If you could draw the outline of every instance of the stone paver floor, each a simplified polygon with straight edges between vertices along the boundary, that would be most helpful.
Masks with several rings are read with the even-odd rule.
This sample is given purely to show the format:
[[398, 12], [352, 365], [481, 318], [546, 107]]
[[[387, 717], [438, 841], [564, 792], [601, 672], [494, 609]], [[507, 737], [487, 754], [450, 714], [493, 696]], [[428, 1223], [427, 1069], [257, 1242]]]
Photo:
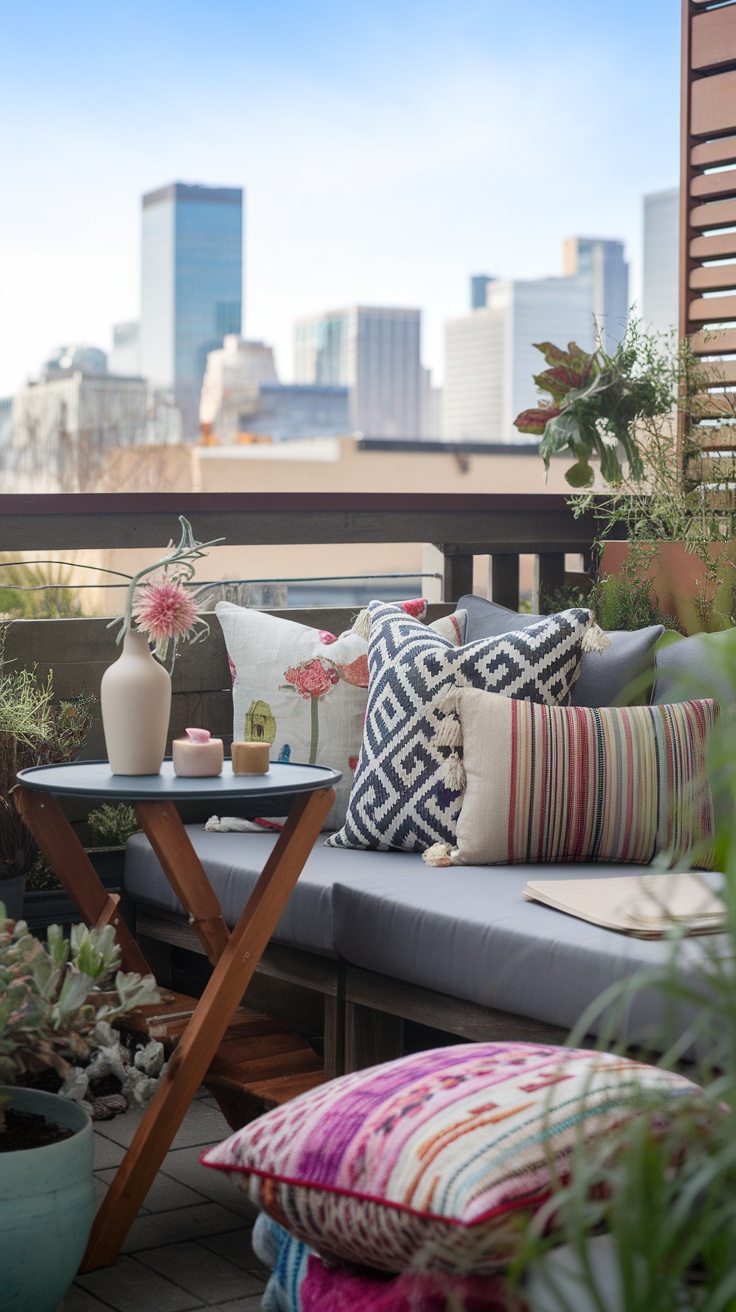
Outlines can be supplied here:
[[[58, 1312], [182, 1312], [205, 1308], [212, 1312], [257, 1312], [268, 1273], [251, 1251], [251, 1232], [256, 1210], [228, 1178], [199, 1164], [200, 1151], [224, 1138], [230, 1130], [215, 1101], [203, 1089], [192, 1104], [114, 1266], [79, 1277], [59, 1307]], [[99, 1201], [103, 1197], [142, 1114], [131, 1110], [127, 1114], [95, 1125], [95, 1186]]]

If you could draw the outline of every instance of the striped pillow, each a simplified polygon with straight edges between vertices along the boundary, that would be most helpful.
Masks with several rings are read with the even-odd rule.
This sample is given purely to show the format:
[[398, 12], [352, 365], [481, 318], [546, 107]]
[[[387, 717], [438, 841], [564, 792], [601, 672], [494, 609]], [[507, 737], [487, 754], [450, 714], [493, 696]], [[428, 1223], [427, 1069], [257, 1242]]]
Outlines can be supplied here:
[[703, 850], [713, 838], [713, 811], [706, 771], [708, 745], [719, 707], [712, 699], [668, 705], [618, 708], [551, 707], [513, 700], [473, 689], [462, 689], [455, 695], [462, 733], [465, 792], [457, 827], [456, 847], [448, 854], [451, 864], [494, 864], [591, 861], [649, 863], [661, 852], [675, 862], [695, 851], [700, 865], [707, 863]]

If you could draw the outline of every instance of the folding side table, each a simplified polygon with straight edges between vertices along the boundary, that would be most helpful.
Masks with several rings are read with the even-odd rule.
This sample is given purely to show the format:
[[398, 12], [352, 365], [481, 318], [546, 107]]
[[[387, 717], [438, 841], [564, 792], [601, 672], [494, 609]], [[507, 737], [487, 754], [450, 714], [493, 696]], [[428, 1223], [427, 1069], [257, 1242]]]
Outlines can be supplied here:
[[[273, 763], [265, 776], [234, 775], [228, 760], [221, 776], [200, 779], [176, 777], [169, 759], [158, 776], [113, 776], [107, 760], [35, 767], [20, 772], [14, 794], [16, 807], [88, 926], [114, 925], [125, 970], [150, 974], [147, 962], [119, 912], [119, 898], [105, 890], [57, 800], [58, 796], [82, 796], [112, 802], [129, 801], [214, 968], [212, 976], [168, 1062], [167, 1069], [95, 1218], [87, 1251], [80, 1270], [86, 1271], [112, 1264], [196, 1092], [202, 1082], [332, 806], [339, 772], [324, 767]], [[232, 933], [226, 928], [216, 896], [184, 828], [175, 803], [189, 799], [209, 800], [213, 813], [227, 814], [227, 805], [233, 798], [271, 802], [276, 797], [292, 801], [287, 822]]]

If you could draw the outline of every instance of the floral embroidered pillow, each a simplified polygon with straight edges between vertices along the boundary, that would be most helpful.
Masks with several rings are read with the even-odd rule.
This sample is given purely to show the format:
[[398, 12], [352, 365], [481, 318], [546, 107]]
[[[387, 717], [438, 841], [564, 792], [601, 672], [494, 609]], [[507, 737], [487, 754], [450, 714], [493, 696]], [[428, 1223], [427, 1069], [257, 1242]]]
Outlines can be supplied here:
[[[325, 765], [340, 770], [343, 776], [336, 789], [336, 801], [325, 823], [325, 829], [338, 829], [343, 823], [362, 738], [368, 687], [367, 639], [360, 626], [339, 635], [223, 601], [215, 607], [224, 634], [233, 682], [233, 733], [235, 740], [266, 741], [271, 745], [270, 760]], [[464, 638], [464, 612], [436, 622], [455, 646]], [[421, 599], [403, 604], [411, 615], [425, 613], [427, 604]]]

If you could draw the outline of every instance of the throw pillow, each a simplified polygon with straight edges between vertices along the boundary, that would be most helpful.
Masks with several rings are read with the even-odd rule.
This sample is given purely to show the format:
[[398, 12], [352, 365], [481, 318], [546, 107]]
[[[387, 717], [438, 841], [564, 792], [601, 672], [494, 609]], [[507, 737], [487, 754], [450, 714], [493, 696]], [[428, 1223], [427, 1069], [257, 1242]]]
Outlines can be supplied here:
[[[612, 631], [608, 633], [610, 644], [606, 649], [584, 655], [579, 676], [573, 689], [572, 705], [591, 707], [625, 705], [632, 702], [644, 704], [649, 700], [647, 690], [641, 686], [653, 672], [655, 647], [664, 632], [663, 625], [653, 625], [637, 631]], [[466, 641], [488, 636], [498, 636], [510, 631], [526, 628], [543, 618], [535, 615], [522, 615], [482, 598], [466, 594], [458, 604], [468, 615]]]
[[256, 1256], [272, 1272], [263, 1295], [262, 1312], [447, 1312], [450, 1307], [467, 1312], [530, 1312], [526, 1301], [512, 1289], [502, 1275], [495, 1277], [465, 1275], [434, 1271], [408, 1272], [395, 1276], [324, 1261], [311, 1249], [262, 1211], [253, 1227], [252, 1244]]
[[[222, 601], [214, 607], [224, 634], [233, 683], [234, 739], [270, 742], [272, 760], [328, 765], [342, 772], [342, 779], [336, 787], [336, 801], [325, 823], [325, 829], [339, 828], [344, 821], [352, 777], [360, 751], [368, 688], [367, 638], [355, 629], [336, 636], [293, 621]], [[438, 621], [449, 645], [463, 641], [464, 616], [458, 613]], [[413, 614], [426, 613], [426, 601], [404, 603]]]
[[655, 680], [651, 701], [655, 703], [676, 702], [701, 697], [715, 697], [723, 707], [732, 706], [736, 700], [733, 672], [736, 667], [736, 629], [732, 628], [721, 632], [696, 634], [689, 637], [669, 633], [658, 643], [655, 653]]
[[521, 1243], [524, 1222], [550, 1195], [553, 1177], [563, 1173], [576, 1144], [598, 1138], [643, 1109], [642, 1092], [656, 1091], [659, 1110], [664, 1099], [694, 1092], [695, 1086], [680, 1076], [609, 1054], [521, 1043], [472, 1043], [425, 1051], [333, 1080], [264, 1115], [200, 1157], [203, 1164], [237, 1174], [247, 1195], [294, 1235], [325, 1257], [392, 1272], [430, 1268], [488, 1275], [508, 1263]]
[[553, 705], [566, 699], [575, 680], [584, 646], [600, 633], [587, 610], [571, 610], [543, 619], [525, 631], [453, 647], [448, 641], [405, 615], [398, 607], [375, 602], [369, 607], [371, 619], [368, 659], [370, 678], [365, 731], [344, 826], [327, 841], [330, 846], [421, 851], [438, 842], [453, 842], [462, 793], [444, 771], [450, 740], [435, 734], [442, 719], [440, 704], [449, 689], [461, 683]]
[[[448, 853], [450, 864], [495, 864], [590, 861], [649, 863], [660, 852], [677, 862], [713, 839], [713, 811], [706, 770], [708, 744], [719, 706], [711, 699], [674, 705], [602, 709], [535, 706], [468, 689], [455, 693], [462, 734], [465, 793], [457, 824], [456, 847]], [[442, 852], [426, 853], [427, 864], [441, 863]]]

